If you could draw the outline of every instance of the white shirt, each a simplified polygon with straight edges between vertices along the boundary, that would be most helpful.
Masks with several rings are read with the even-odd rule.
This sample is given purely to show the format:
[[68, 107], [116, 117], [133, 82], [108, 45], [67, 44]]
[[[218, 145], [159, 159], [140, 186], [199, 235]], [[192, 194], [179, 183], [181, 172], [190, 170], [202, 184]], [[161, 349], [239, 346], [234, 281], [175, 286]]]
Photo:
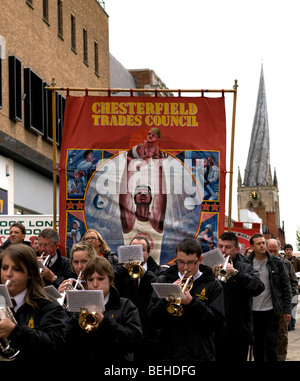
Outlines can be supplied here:
[[27, 291], [27, 287], [26, 289], [11, 299], [14, 299], [16, 302], [16, 306], [13, 308], [11, 308], [15, 311], [13, 312], [17, 312], [17, 311], [25, 302], [25, 298]]

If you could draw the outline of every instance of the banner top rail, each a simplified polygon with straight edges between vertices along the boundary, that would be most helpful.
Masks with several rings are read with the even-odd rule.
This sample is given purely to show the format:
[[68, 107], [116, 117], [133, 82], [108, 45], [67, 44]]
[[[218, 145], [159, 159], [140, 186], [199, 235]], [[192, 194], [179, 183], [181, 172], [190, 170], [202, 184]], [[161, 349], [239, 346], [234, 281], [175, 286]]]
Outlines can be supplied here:
[[80, 91], [87, 92], [105, 92], [113, 94], [116, 93], [123, 92], [138, 93], [136, 92], [143, 93], [147, 93], [151, 92], [156, 93], [179, 93], [232, 93], [237, 92], [236, 85], [231, 89], [163, 89], [157, 88], [153, 89], [125, 88], [91, 88], [69, 87], [62, 87], [48, 86], [44, 88], [47, 90], [52, 90], [72, 92]]

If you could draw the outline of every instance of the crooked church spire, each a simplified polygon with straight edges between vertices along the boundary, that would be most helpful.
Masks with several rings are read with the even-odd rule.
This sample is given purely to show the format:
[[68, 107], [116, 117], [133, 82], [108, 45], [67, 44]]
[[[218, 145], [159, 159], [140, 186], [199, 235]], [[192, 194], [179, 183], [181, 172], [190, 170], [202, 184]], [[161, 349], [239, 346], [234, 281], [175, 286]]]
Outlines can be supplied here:
[[256, 108], [253, 124], [250, 144], [244, 179], [244, 186], [259, 185], [265, 185], [268, 183], [270, 158], [269, 129], [266, 96], [264, 78], [263, 65], [261, 71], [259, 87]]

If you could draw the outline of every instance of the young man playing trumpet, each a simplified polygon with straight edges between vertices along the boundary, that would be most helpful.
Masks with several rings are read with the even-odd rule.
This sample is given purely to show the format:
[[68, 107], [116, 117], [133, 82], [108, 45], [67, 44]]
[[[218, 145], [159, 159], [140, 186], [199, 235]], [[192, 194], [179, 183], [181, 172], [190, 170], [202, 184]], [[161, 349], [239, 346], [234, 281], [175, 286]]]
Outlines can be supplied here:
[[228, 277], [226, 281], [222, 283], [224, 292], [225, 320], [222, 329], [216, 336], [216, 360], [224, 361], [234, 359], [237, 361], [247, 361], [249, 347], [253, 342], [253, 327], [251, 305], [253, 296], [259, 295], [264, 289], [264, 285], [257, 274], [249, 263], [243, 262], [243, 258], [239, 253], [239, 242], [237, 237], [234, 232], [225, 232], [220, 235], [217, 243], [217, 247], [228, 262], [225, 269], [228, 273]]
[[182, 313], [181, 316], [171, 313], [172, 308], [169, 308], [170, 299], [158, 298], [154, 293], [151, 299], [148, 310], [149, 323], [160, 329], [159, 344], [157, 350], [160, 356], [159, 360], [196, 361], [211, 361], [215, 360], [214, 338], [215, 331], [220, 328], [224, 318], [223, 291], [221, 284], [214, 276], [210, 267], [202, 265], [202, 251], [201, 246], [197, 240], [193, 238], [186, 238], [177, 245], [176, 252], [177, 260], [175, 265], [166, 270], [157, 282], [160, 283], [180, 283], [181, 277], [192, 277], [192, 287], [186, 287], [184, 294], [185, 298], [181, 300]]

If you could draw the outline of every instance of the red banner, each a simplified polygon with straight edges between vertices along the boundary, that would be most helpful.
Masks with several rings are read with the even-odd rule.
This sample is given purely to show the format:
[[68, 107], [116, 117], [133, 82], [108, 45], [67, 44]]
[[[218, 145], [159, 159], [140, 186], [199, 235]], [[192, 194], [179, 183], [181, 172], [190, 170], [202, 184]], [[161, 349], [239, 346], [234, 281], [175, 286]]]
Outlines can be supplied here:
[[220, 231], [224, 231], [225, 201], [226, 142], [226, 130], [224, 97], [217, 98], [197, 97], [100, 97], [88, 96], [82, 97], [67, 96], [63, 132], [59, 176], [60, 183], [59, 230], [63, 252], [67, 255], [73, 244], [79, 241], [87, 229], [97, 229], [112, 251], [117, 252], [118, 246], [130, 243], [131, 239], [137, 235], [147, 235], [151, 245], [151, 254], [157, 262], [163, 264], [171, 261], [175, 256], [176, 245], [185, 237], [198, 237], [202, 244], [204, 251], [210, 250], [215, 244]]

